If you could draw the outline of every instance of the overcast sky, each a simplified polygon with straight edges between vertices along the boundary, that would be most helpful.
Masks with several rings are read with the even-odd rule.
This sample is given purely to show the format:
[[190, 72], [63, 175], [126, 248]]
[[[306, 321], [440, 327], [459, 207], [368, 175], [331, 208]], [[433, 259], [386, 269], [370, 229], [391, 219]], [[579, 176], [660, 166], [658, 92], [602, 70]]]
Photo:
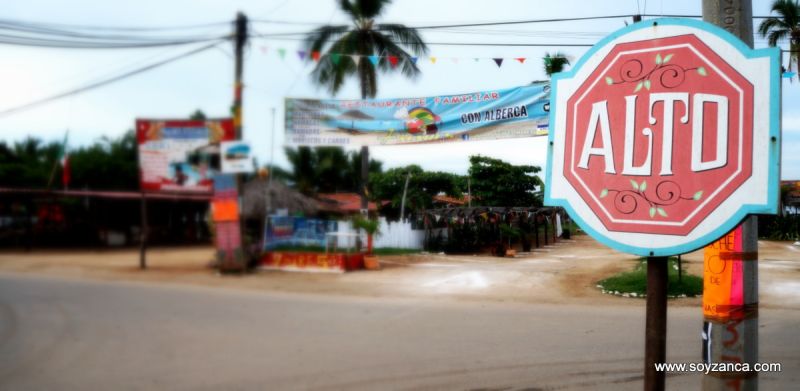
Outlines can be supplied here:
[[[8, 116], [0, 117], [0, 134], [4, 141], [16, 141], [32, 134], [48, 141], [61, 139], [69, 128], [72, 147], [87, 144], [103, 136], [115, 137], [132, 128], [136, 117], [181, 118], [199, 108], [210, 116], [228, 116], [232, 97], [233, 63], [230, 43], [102, 88]], [[233, 1], [190, 0], [88, 1], [27, 0], [3, 2], [4, 19], [81, 25], [161, 27], [232, 21], [237, 11], [244, 11], [252, 20], [293, 22], [348, 23], [334, 0], [279, 0]], [[567, 47], [560, 48], [430, 45], [430, 56], [438, 57], [435, 65], [423, 58], [419, 62], [422, 75], [413, 81], [394, 75], [380, 75], [378, 98], [413, 97], [462, 93], [519, 86], [545, 77], [540, 60], [546, 51], [563, 51], [575, 62], [589, 48]], [[83, 50], [40, 48], [0, 45], [0, 111], [190, 50], [193, 46], [150, 49]], [[556, 1], [398, 0], [389, 6], [381, 21], [417, 26], [425, 25], [634, 14], [701, 14], [701, 1], [614, 1], [562, 0]], [[297, 40], [253, 39], [248, 49], [245, 63], [244, 136], [252, 142], [260, 163], [269, 162], [273, 107], [276, 112], [274, 157], [277, 164], [287, 165], [283, 152], [283, 98], [288, 97], [330, 98], [326, 90], [314, 87], [308, 75], [313, 66], [298, 59], [296, 51], [302, 48]], [[545, 165], [545, 138], [532, 138], [419, 146], [371, 147], [372, 156], [383, 161], [386, 168], [416, 163], [426, 169], [466, 173], [469, 154], [483, 154], [519, 164]], [[546, 43], [593, 43], [630, 21], [630, 17], [604, 20], [499, 26], [422, 32], [427, 42]], [[783, 179], [800, 179], [800, 83], [783, 83]], [[296, 32], [309, 30], [315, 26], [258, 22], [251, 26], [256, 33]], [[336, 98], [359, 98], [357, 83], [350, 81]], [[230, 30], [223, 25], [191, 30], [192, 34], [221, 34]], [[770, 1], [754, 0], [754, 15], [768, 15]], [[507, 58], [500, 69], [490, 59], [494, 57]], [[528, 58], [523, 64], [510, 60], [517, 57]], [[756, 38], [756, 48], [765, 46], [764, 40]], [[278, 48], [287, 50], [284, 60], [278, 54]], [[169, 30], [161, 35], [178, 34]]]

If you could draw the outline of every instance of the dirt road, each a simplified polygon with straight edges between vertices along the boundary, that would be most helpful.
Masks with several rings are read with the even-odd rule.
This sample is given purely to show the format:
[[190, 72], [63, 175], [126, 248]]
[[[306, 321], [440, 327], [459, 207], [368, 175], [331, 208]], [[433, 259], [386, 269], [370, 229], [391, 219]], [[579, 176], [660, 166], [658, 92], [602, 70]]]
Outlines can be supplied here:
[[[154, 249], [148, 253], [149, 267], [146, 271], [138, 270], [138, 250], [97, 251], [70, 251], [0, 252], [0, 270], [15, 272], [97, 279], [166, 282], [241, 289], [397, 298], [411, 297], [476, 301], [600, 305], [643, 305], [642, 299], [629, 299], [603, 295], [595, 286], [597, 281], [621, 271], [633, 268], [637, 257], [619, 253], [599, 244], [587, 236], [579, 234], [574, 240], [564, 241], [512, 258], [426, 254], [381, 257], [384, 269], [378, 272], [362, 271], [343, 274], [321, 274], [266, 271], [239, 277], [221, 277], [209, 266], [214, 251], [209, 247]], [[763, 308], [800, 308], [800, 248], [788, 242], [765, 242], [760, 242], [760, 301]], [[702, 275], [702, 250], [683, 256], [689, 274]], [[672, 299], [669, 305], [699, 307], [701, 298]]]

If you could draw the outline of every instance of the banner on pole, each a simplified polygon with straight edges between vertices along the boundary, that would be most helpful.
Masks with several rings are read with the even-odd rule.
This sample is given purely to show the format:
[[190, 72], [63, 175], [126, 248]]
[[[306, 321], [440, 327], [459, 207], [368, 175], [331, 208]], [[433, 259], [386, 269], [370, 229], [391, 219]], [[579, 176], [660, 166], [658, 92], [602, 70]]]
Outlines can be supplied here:
[[539, 83], [533, 85], [501, 90], [485, 91], [465, 94], [414, 98], [357, 100], [323, 100], [286, 98], [286, 143], [297, 145], [385, 145], [497, 139], [523, 137], [544, 136], [548, 134], [549, 84]]
[[254, 169], [250, 145], [248, 142], [242, 141], [226, 141], [221, 143], [221, 171], [224, 173], [252, 173]]
[[207, 120], [162, 120], [136, 119], [136, 130], [139, 156], [140, 184], [142, 191], [204, 192], [209, 194], [212, 190], [214, 173], [211, 168], [211, 161], [214, 156], [219, 154], [219, 142], [234, 139], [233, 123], [231, 119]]

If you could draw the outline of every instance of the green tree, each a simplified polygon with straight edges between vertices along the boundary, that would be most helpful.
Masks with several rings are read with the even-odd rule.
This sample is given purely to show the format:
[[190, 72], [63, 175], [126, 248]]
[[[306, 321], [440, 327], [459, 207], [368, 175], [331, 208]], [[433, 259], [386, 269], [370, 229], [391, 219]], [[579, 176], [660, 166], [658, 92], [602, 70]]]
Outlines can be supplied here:
[[[332, 25], [319, 27], [310, 33], [306, 39], [306, 46], [309, 52], [321, 54], [311, 75], [313, 80], [320, 86], [326, 86], [333, 95], [339, 91], [347, 77], [354, 75], [359, 79], [362, 99], [375, 97], [378, 91], [376, 68], [384, 72], [399, 71], [407, 77], [414, 77], [419, 74], [415, 59], [411, 54], [418, 56], [427, 52], [427, 47], [415, 29], [399, 24], [383, 24], [375, 23], [375, 19], [380, 15], [390, 0], [339, 0], [340, 9], [351, 19], [351, 25]], [[362, 168], [370, 166], [368, 148], [362, 147], [360, 168], [356, 173], [361, 173], [361, 177], [364, 182], [359, 188], [362, 195], [362, 207], [366, 207], [368, 191], [368, 173]], [[373, 64], [373, 58], [378, 60]], [[404, 47], [410, 50], [410, 54]]]
[[406, 211], [411, 211], [427, 209], [432, 206], [433, 197], [442, 193], [454, 197], [460, 197], [464, 194], [459, 186], [461, 179], [458, 175], [442, 172], [427, 172], [417, 165], [411, 165], [404, 167], [390, 169], [383, 173], [371, 175], [370, 180], [372, 186], [374, 200], [390, 200], [393, 208], [400, 208], [406, 179], [410, 178], [406, 197]]
[[70, 158], [71, 180], [70, 187], [109, 190], [139, 190], [139, 179], [137, 149], [138, 145], [134, 131], [130, 130], [123, 135], [117, 138], [104, 137], [90, 146], [69, 151]]
[[469, 175], [471, 179], [471, 189], [474, 200], [473, 205], [477, 203], [484, 206], [542, 206], [541, 190], [544, 186], [539, 177], [534, 174], [541, 171], [540, 167], [528, 165], [514, 165], [500, 160], [478, 155], [470, 157]]
[[[361, 156], [359, 152], [346, 152], [340, 147], [313, 147], [301, 146], [296, 148], [286, 147], [285, 152], [291, 167], [288, 171], [276, 167], [273, 171], [273, 175], [277, 178], [285, 179], [292, 183], [297, 190], [308, 195], [313, 195], [317, 193], [350, 192], [357, 192], [359, 187], [358, 174], [360, 170]], [[370, 159], [370, 173], [381, 173], [382, 163]]]
[[[137, 146], [134, 132], [130, 131], [117, 139], [103, 138], [90, 146], [69, 150], [71, 175], [70, 187], [107, 190], [135, 190], [139, 189], [138, 165], [136, 151]], [[43, 188], [47, 187], [49, 180], [53, 177], [52, 187], [60, 187], [60, 166], [58, 160], [62, 142], [52, 142], [45, 144], [37, 138], [29, 137], [9, 147], [4, 143], [0, 143], [0, 182], [5, 186]]]
[[207, 119], [207, 117], [205, 113], [200, 109], [196, 109], [190, 116], [189, 118], [192, 120], [196, 120], [203, 121]]
[[[383, 24], [375, 23], [375, 18], [379, 16], [390, 0], [339, 0], [339, 6], [351, 20], [352, 25], [332, 25], [319, 27], [310, 33], [306, 40], [306, 47], [312, 53], [322, 53], [311, 77], [321, 86], [326, 86], [334, 96], [339, 91], [347, 76], [356, 75], [359, 80], [362, 99], [376, 96], [377, 92], [376, 68], [384, 72], [399, 70], [406, 76], [411, 77], [418, 75], [419, 71], [412, 56], [403, 47], [409, 48], [414, 55], [427, 53], [427, 47], [415, 29], [399, 24]], [[376, 64], [369, 60], [369, 56], [382, 56]], [[355, 60], [347, 55], [356, 55], [359, 60]], [[389, 60], [391, 55], [394, 61]]]
[[800, 60], [800, 5], [797, 0], [793, 1], [789, 0], [776, 0], [772, 3], [771, 12], [777, 13], [777, 16], [771, 16], [763, 20], [759, 26], [758, 31], [762, 37], [766, 37], [770, 46], [777, 46], [778, 42], [788, 38], [790, 54], [789, 71], [793, 69], [792, 65]]
[[550, 53], [546, 52], [543, 60], [544, 70], [548, 78], [551, 78], [553, 74], [563, 71], [566, 65], [570, 65], [570, 62], [566, 55], [560, 52], [556, 52], [551, 55]]

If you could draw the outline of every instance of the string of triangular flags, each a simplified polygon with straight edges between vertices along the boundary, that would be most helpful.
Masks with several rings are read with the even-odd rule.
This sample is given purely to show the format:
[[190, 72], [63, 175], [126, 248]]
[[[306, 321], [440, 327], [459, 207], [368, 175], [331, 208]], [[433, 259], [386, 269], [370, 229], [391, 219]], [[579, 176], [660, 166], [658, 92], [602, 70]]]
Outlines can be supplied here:
[[[455, 63], [470, 61], [477, 62], [489, 60], [493, 61], [499, 69], [505, 63], [515, 61], [523, 65], [528, 58], [524, 57], [449, 57], [428, 56], [423, 58], [414, 56], [409, 58], [415, 65], [420, 61], [426, 61], [433, 65], [442, 60], [446, 60]], [[369, 60], [373, 65], [377, 65], [382, 61], [393, 67], [397, 66], [400, 60], [397, 56], [389, 55], [382, 56], [376, 55], [364, 55], [337, 53], [330, 53], [330, 59], [335, 65], [342, 61], [352, 61], [357, 67], [362, 60]], [[322, 55], [319, 51], [314, 51], [310, 52], [302, 50], [296, 50], [295, 54], [299, 60], [304, 61], [310, 58], [313, 62], [318, 62]], [[283, 48], [270, 48], [266, 46], [260, 46], [261, 52], [266, 55], [271, 51], [276, 53], [281, 60], [285, 60], [288, 53], [287, 49]]]

